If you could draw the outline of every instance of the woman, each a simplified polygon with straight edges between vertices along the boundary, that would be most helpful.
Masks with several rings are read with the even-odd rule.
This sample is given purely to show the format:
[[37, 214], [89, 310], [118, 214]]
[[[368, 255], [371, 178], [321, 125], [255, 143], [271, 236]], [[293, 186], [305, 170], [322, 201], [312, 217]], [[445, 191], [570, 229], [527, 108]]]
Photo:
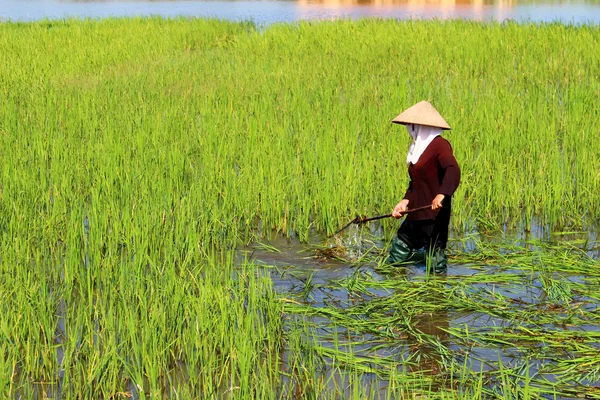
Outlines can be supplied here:
[[410, 213], [402, 224], [393, 240], [387, 263], [394, 264], [408, 261], [417, 249], [425, 248], [428, 266], [433, 267], [436, 273], [446, 271], [446, 258], [445, 254], [451, 210], [451, 198], [460, 183], [460, 170], [449, 142], [440, 136], [443, 130], [450, 130], [449, 126], [443, 118], [429, 102], [422, 101], [406, 110], [395, 118], [392, 122], [405, 125], [413, 140], [406, 157], [410, 182], [404, 197], [395, 207], [392, 214], [396, 218], [401, 218], [408, 210], [430, 205], [432, 207]]

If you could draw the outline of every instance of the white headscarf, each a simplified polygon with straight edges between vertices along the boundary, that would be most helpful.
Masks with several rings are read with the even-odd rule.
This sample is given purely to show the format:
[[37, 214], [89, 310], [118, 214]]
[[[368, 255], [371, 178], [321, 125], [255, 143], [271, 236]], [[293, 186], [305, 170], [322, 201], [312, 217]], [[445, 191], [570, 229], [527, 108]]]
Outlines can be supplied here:
[[410, 147], [407, 156], [407, 164], [411, 163], [416, 164], [422, 154], [435, 137], [439, 136], [442, 132], [441, 128], [423, 125], [413, 124], [407, 124], [406, 127], [413, 140], [413, 142]]

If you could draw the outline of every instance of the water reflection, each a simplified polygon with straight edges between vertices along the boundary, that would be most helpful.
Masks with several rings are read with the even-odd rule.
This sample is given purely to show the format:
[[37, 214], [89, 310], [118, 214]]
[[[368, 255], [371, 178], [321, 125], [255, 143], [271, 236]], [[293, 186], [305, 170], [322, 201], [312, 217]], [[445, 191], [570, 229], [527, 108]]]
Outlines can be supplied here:
[[415, 330], [423, 336], [411, 338], [414, 343], [418, 343], [422, 337], [428, 338], [427, 342], [423, 340], [421, 345], [414, 348], [418, 364], [414, 371], [420, 371], [428, 373], [432, 375], [439, 375], [443, 370], [445, 364], [443, 359], [444, 355], [441, 350], [450, 346], [450, 336], [447, 331], [450, 325], [450, 320], [449, 313], [444, 311], [436, 311], [429, 314], [421, 315], [416, 321], [415, 326]]
[[301, 19], [363, 18], [368, 17], [406, 19], [464, 19], [482, 21], [500, 21], [513, 20], [519, 22], [538, 22], [589, 23], [596, 24], [600, 23], [600, 0], [445, 0], [297, 0]]
[[478, 20], [494, 19], [500, 21], [512, 17], [510, 10], [516, 6], [516, 0], [298, 0], [299, 7], [311, 7], [317, 5], [329, 8], [340, 9], [369, 8], [375, 16], [393, 15], [402, 12], [408, 17], [427, 18], [466, 18]]
[[296, 0], [277, 0], [263, 1], [241, 0], [129, 0], [125, 1], [117, 0], [0, 0], [0, 20], [33, 20], [77, 17], [82, 18], [94, 18], [159, 15], [166, 17], [192, 17], [215, 18], [231, 20], [251, 20], [260, 25], [267, 25], [278, 22], [292, 22], [302, 20], [373, 17], [403, 19], [451, 19], [460, 18], [487, 21], [491, 20], [502, 21], [506, 20], [542, 22], [559, 21], [570, 23], [600, 23], [600, 0]]
[[312, 5], [319, 4], [334, 7], [370, 6], [376, 7], [405, 6], [420, 6], [422, 5], [440, 7], [455, 6], [480, 7], [487, 6], [494, 6], [500, 8], [512, 8], [517, 4], [516, 0], [298, 0], [298, 4], [303, 5]]

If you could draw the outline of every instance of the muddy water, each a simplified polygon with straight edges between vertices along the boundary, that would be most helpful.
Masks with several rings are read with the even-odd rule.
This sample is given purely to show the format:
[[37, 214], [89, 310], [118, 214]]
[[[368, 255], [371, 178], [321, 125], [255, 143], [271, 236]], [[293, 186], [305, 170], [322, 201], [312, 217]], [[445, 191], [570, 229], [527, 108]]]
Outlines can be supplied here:
[[[542, 344], [513, 338], [502, 339], [503, 332], [517, 332], [524, 328], [520, 319], [512, 317], [521, 313], [532, 313], [547, 306], [548, 293], [542, 273], [529, 267], [497, 267], [488, 263], [451, 263], [446, 274], [432, 278], [427, 275], [425, 265], [419, 264], [398, 268], [392, 275], [378, 267], [377, 261], [383, 257], [385, 244], [381, 239], [354, 229], [347, 232], [342, 243], [333, 239], [314, 237], [306, 244], [282, 238], [277, 238], [240, 249], [240, 259], [251, 260], [271, 277], [276, 291], [284, 298], [291, 298], [315, 309], [323, 308], [345, 310], [392, 296], [395, 290], [386, 288], [386, 281], [397, 280], [419, 283], [432, 279], [439, 279], [449, 288], [460, 288], [462, 280], [470, 279], [468, 286], [464, 289], [467, 296], [473, 296], [472, 301], [496, 305], [499, 298], [509, 311], [495, 315], [494, 311], [461, 311], [460, 308], [421, 314], [411, 321], [411, 329], [420, 333], [415, 336], [399, 327], [380, 327], [394, 331], [397, 339], [391, 343], [371, 334], [352, 334], [350, 329], [335, 323], [323, 316], [312, 316], [304, 320], [314, 324], [318, 342], [326, 346], [343, 346], [345, 336], [348, 347], [352, 343], [352, 352], [367, 357], [394, 357], [400, 361], [407, 359], [418, 360], [417, 370], [436, 375], [445, 362], [436, 343], [440, 343], [473, 372], [497, 371], [499, 367], [516, 367], [527, 360], [529, 374], [534, 375], [538, 373], [548, 382], [555, 382], [562, 378], [552, 373], [547, 373], [548, 358], [531, 356], [539, 353], [535, 348]], [[553, 238], [556, 242], [587, 243], [588, 254], [598, 259], [597, 233], [575, 232], [576, 233], [547, 235], [546, 239]], [[564, 315], [557, 313], [556, 324], [547, 324], [550, 331], [574, 329], [585, 332], [600, 331], [600, 327], [594, 323], [575, 326], [564, 325]], [[464, 338], [451, 333], [458, 332], [484, 332], [487, 339], [495, 337], [493, 332], [498, 332], [501, 344], [495, 345], [475, 340], [467, 346]], [[583, 303], [582, 310], [595, 313], [600, 305], [598, 299], [573, 296], [573, 303]], [[454, 239], [450, 252], [468, 252], [477, 247], [472, 241]], [[592, 282], [588, 276], [575, 274], [563, 274], [555, 279], [583, 285]], [[530, 243], [527, 235], [516, 235], [511, 238], [499, 233], [496, 237], [486, 237], [488, 241], [508, 241]], [[367, 289], [358, 293], [348, 289], [357, 277], [366, 277]], [[364, 384], [375, 392], [386, 391], [386, 383], [375, 379]], [[332, 253], [333, 258], [324, 256], [323, 249], [337, 248], [341, 245], [346, 247], [346, 254]], [[437, 305], [438, 299], [432, 297], [419, 299]], [[495, 281], [494, 274], [502, 274], [502, 281]], [[505, 343], [513, 341], [514, 346]], [[433, 339], [424, 342], [423, 338]]]

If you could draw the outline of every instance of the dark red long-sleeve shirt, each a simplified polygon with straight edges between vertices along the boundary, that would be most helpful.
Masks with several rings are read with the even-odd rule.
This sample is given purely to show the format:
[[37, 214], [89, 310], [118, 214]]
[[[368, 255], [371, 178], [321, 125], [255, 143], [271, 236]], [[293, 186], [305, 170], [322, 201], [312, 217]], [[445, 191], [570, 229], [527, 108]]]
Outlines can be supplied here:
[[414, 220], [436, 219], [437, 216], [449, 216], [451, 204], [451, 198], [460, 183], [460, 169], [454, 156], [450, 143], [439, 135], [432, 141], [421, 155], [416, 164], [409, 164], [408, 171], [410, 178], [409, 186], [404, 198], [409, 200], [408, 210], [431, 204], [436, 195], [441, 194], [445, 195], [442, 209], [438, 211], [428, 209], [407, 214], [407, 219]]

